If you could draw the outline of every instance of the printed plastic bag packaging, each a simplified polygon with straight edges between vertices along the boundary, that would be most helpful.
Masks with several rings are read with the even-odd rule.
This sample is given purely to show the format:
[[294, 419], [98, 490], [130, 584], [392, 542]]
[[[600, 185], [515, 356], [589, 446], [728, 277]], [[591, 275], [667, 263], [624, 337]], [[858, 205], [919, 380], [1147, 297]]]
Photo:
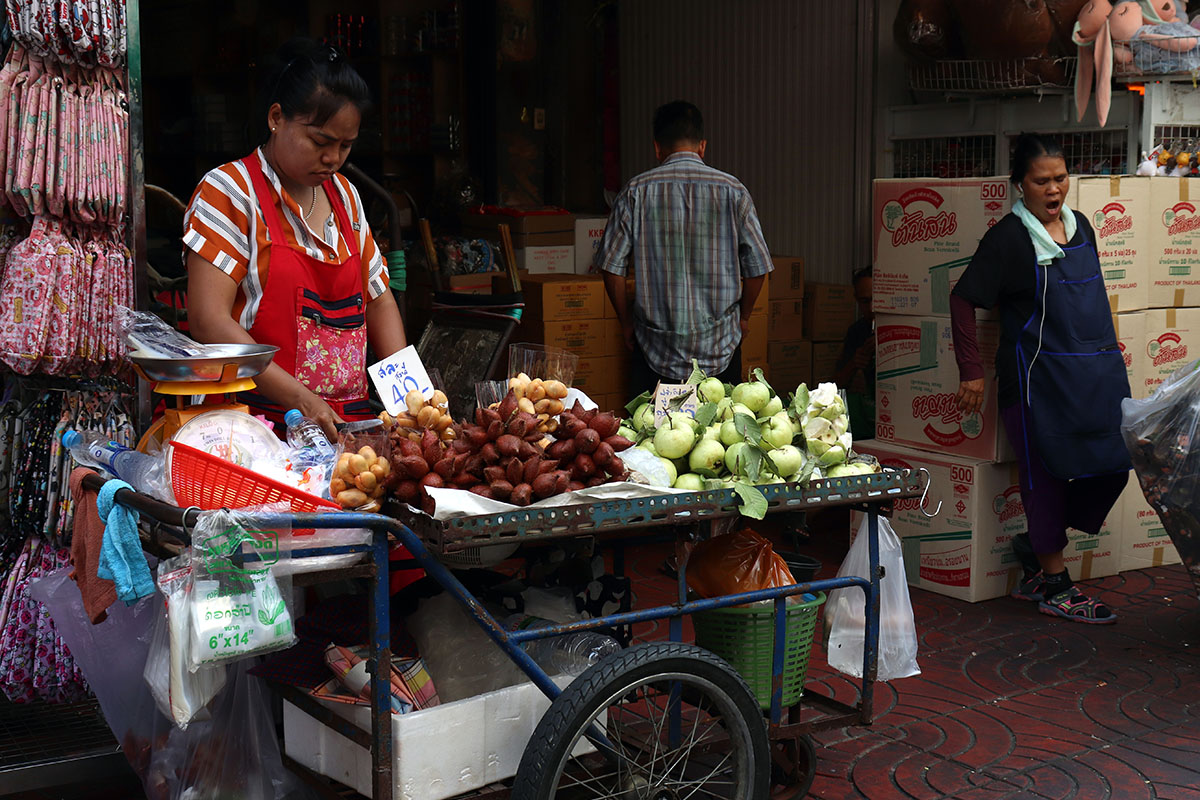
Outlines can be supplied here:
[[204, 666], [194, 672], [189, 671], [187, 662], [191, 641], [191, 615], [189, 611], [188, 596], [192, 586], [192, 558], [186, 553], [176, 558], [160, 562], [158, 569], [158, 586], [165, 601], [165, 607], [154, 624], [143, 674], [160, 711], [183, 730], [193, 719], [208, 719], [207, 705], [226, 683], [225, 665]]
[[768, 540], [751, 530], [744, 529], [726, 535], [714, 537], [695, 546], [687, 562], [686, 576], [689, 587], [702, 597], [709, 598], [738, 593], [792, 585], [796, 583], [785, 561], [776, 553]]
[[191, 617], [190, 644], [187, 663], [193, 673], [205, 665], [224, 663], [289, 647], [295, 642], [292, 610], [292, 578], [275, 568], [290, 556], [290, 529], [266, 529], [257, 524], [256, 519], [263, 514], [287, 513], [289, 506], [284, 504], [235, 510], [225, 509], [201, 512], [193, 535], [192, 556], [192, 586], [187, 602]]
[[[918, 647], [914, 619], [902, 556], [901, 543], [887, 519], [880, 517], [878, 521], [879, 535], [879, 563], [884, 569], [884, 576], [880, 582], [880, 610], [877, 679], [885, 681], [920, 674], [916, 658]], [[847, 587], [830, 592], [825, 612], [826, 648], [829, 665], [850, 676], [860, 678], [863, 673], [865, 630], [865, 594], [859, 587]], [[864, 520], [836, 577], [869, 577], [869, 518]]]
[[30, 592], [47, 607], [60, 634], [97, 698], [106, 720], [128, 761], [141, 781], [148, 800], [214, 800], [233, 796], [245, 800], [311, 800], [314, 795], [283, 765], [267, 693], [258, 679], [246, 674], [252, 663], [228, 666], [225, 686], [208, 704], [209, 720], [193, 720], [185, 732], [161, 713], [143, 677], [154, 629], [162, 613], [163, 598], [157, 595], [145, 598], [132, 606], [115, 603], [102, 623], [93, 626], [84, 611], [80, 593], [69, 577], [70, 568], [61, 569], [35, 582]]

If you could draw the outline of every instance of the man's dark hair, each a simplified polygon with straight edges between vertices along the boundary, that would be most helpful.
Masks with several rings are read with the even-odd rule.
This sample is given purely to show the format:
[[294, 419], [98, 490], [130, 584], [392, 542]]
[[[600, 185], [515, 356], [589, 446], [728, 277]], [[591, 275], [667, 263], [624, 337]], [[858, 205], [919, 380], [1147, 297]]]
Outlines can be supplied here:
[[681, 142], [699, 142], [704, 139], [703, 120], [700, 110], [694, 105], [685, 101], [674, 101], [663, 105], [656, 109], [653, 119], [653, 133], [655, 142], [664, 147], [669, 147]]
[[852, 275], [852, 284], [855, 283], [864, 278], [871, 278], [873, 275], [873, 265], [868, 265], [855, 271]]

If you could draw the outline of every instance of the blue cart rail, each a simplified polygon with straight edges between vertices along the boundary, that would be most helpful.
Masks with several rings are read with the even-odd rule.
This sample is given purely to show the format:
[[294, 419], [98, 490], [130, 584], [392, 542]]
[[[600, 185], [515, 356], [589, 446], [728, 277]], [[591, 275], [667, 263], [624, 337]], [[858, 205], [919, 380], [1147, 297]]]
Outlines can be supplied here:
[[[375, 800], [388, 800], [393, 796], [390, 694], [388, 670], [375, 665], [390, 664], [390, 610], [387, 573], [389, 536], [404, 545], [424, 570], [462, 605], [487, 634], [552, 702], [563, 692], [521, 646], [524, 642], [603, 627], [616, 627], [667, 619], [671, 642], [682, 642], [682, 618], [694, 612], [763, 601], [774, 602], [775, 626], [772, 699], [769, 714], [769, 736], [775, 740], [796, 740], [813, 731], [872, 722], [879, 628], [879, 589], [878, 512], [893, 500], [925, 495], [928, 475], [906, 470], [812, 482], [809, 488], [785, 484], [763, 487], [771, 513], [847, 505], [868, 512], [871, 576], [826, 579], [790, 586], [689, 601], [686, 588], [686, 563], [680, 565], [678, 602], [565, 624], [508, 632], [436, 557], [474, 547], [585, 536], [602, 536], [665, 525], [704, 525], [739, 514], [737, 496], [729, 490], [679, 494], [438, 520], [406, 506], [392, 510], [396, 517], [352, 512], [260, 515], [255, 522], [266, 529], [286, 526], [296, 529], [366, 528], [375, 534], [368, 544], [293, 550], [293, 558], [362, 552], [371, 556], [366, 564], [337, 570], [334, 577], [359, 576], [369, 579], [373, 601], [369, 663], [373, 701], [371, 731], [363, 731], [330, 713], [301, 691], [283, 690], [290, 702], [372, 752], [372, 787]], [[866, 594], [864, 664], [859, 704], [851, 705], [806, 689], [800, 704], [789, 709], [782, 706], [782, 687], [786, 599], [792, 595], [854, 586]], [[198, 509], [178, 509], [124, 489], [115, 500], [158, 522], [188, 531], [196, 524]], [[796, 711], [806, 705], [822, 713], [817, 719], [803, 719]], [[603, 733], [592, 729], [587, 737], [599, 745], [604, 744]], [[88, 481], [96, 487], [104, 480], [97, 477]]]

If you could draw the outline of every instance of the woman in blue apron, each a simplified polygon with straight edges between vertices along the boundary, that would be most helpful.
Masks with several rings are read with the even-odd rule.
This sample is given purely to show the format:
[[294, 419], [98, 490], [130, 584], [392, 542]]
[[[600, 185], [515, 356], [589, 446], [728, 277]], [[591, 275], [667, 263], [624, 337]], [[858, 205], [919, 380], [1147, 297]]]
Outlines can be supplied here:
[[1018, 461], [1021, 494], [1029, 531], [1014, 538], [1013, 547], [1024, 571], [1013, 597], [1037, 601], [1041, 612], [1083, 623], [1100, 624], [1116, 622], [1116, 614], [1073, 584], [1064, 559], [1068, 527], [1096, 536], [1127, 482], [1130, 461], [1120, 435], [1120, 403], [1130, 392], [1123, 358], [1118, 346], [1092, 228], [1084, 216], [1067, 208], [1068, 172], [1060, 146], [1038, 135], [1024, 134], [1016, 142], [1011, 179], [1016, 191], [1013, 210], [988, 231], [951, 295], [952, 328], [960, 376], [959, 405], [967, 414], [978, 411], [984, 403], [984, 369], [976, 342], [975, 308], [1000, 309], [1002, 330], [996, 357], [999, 411]]

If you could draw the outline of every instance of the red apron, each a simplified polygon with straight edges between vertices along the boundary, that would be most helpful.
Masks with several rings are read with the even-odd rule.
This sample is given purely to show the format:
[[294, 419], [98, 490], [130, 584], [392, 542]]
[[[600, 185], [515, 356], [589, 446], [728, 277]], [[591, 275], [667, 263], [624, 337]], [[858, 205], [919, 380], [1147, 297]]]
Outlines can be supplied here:
[[[362, 261], [356, 236], [333, 179], [327, 180], [323, 186], [351, 254], [342, 264], [328, 263], [286, 243], [282, 220], [256, 154], [251, 154], [244, 159], [270, 235], [269, 272], [255, 320], [249, 332], [256, 342], [280, 347], [273, 361], [329, 404], [333, 411], [349, 422], [374, 417], [368, 401], [366, 369], [367, 338], [365, 308], [367, 300], [367, 267]], [[239, 394], [240, 401], [280, 424], [288, 408], [281, 407], [255, 391]]]

